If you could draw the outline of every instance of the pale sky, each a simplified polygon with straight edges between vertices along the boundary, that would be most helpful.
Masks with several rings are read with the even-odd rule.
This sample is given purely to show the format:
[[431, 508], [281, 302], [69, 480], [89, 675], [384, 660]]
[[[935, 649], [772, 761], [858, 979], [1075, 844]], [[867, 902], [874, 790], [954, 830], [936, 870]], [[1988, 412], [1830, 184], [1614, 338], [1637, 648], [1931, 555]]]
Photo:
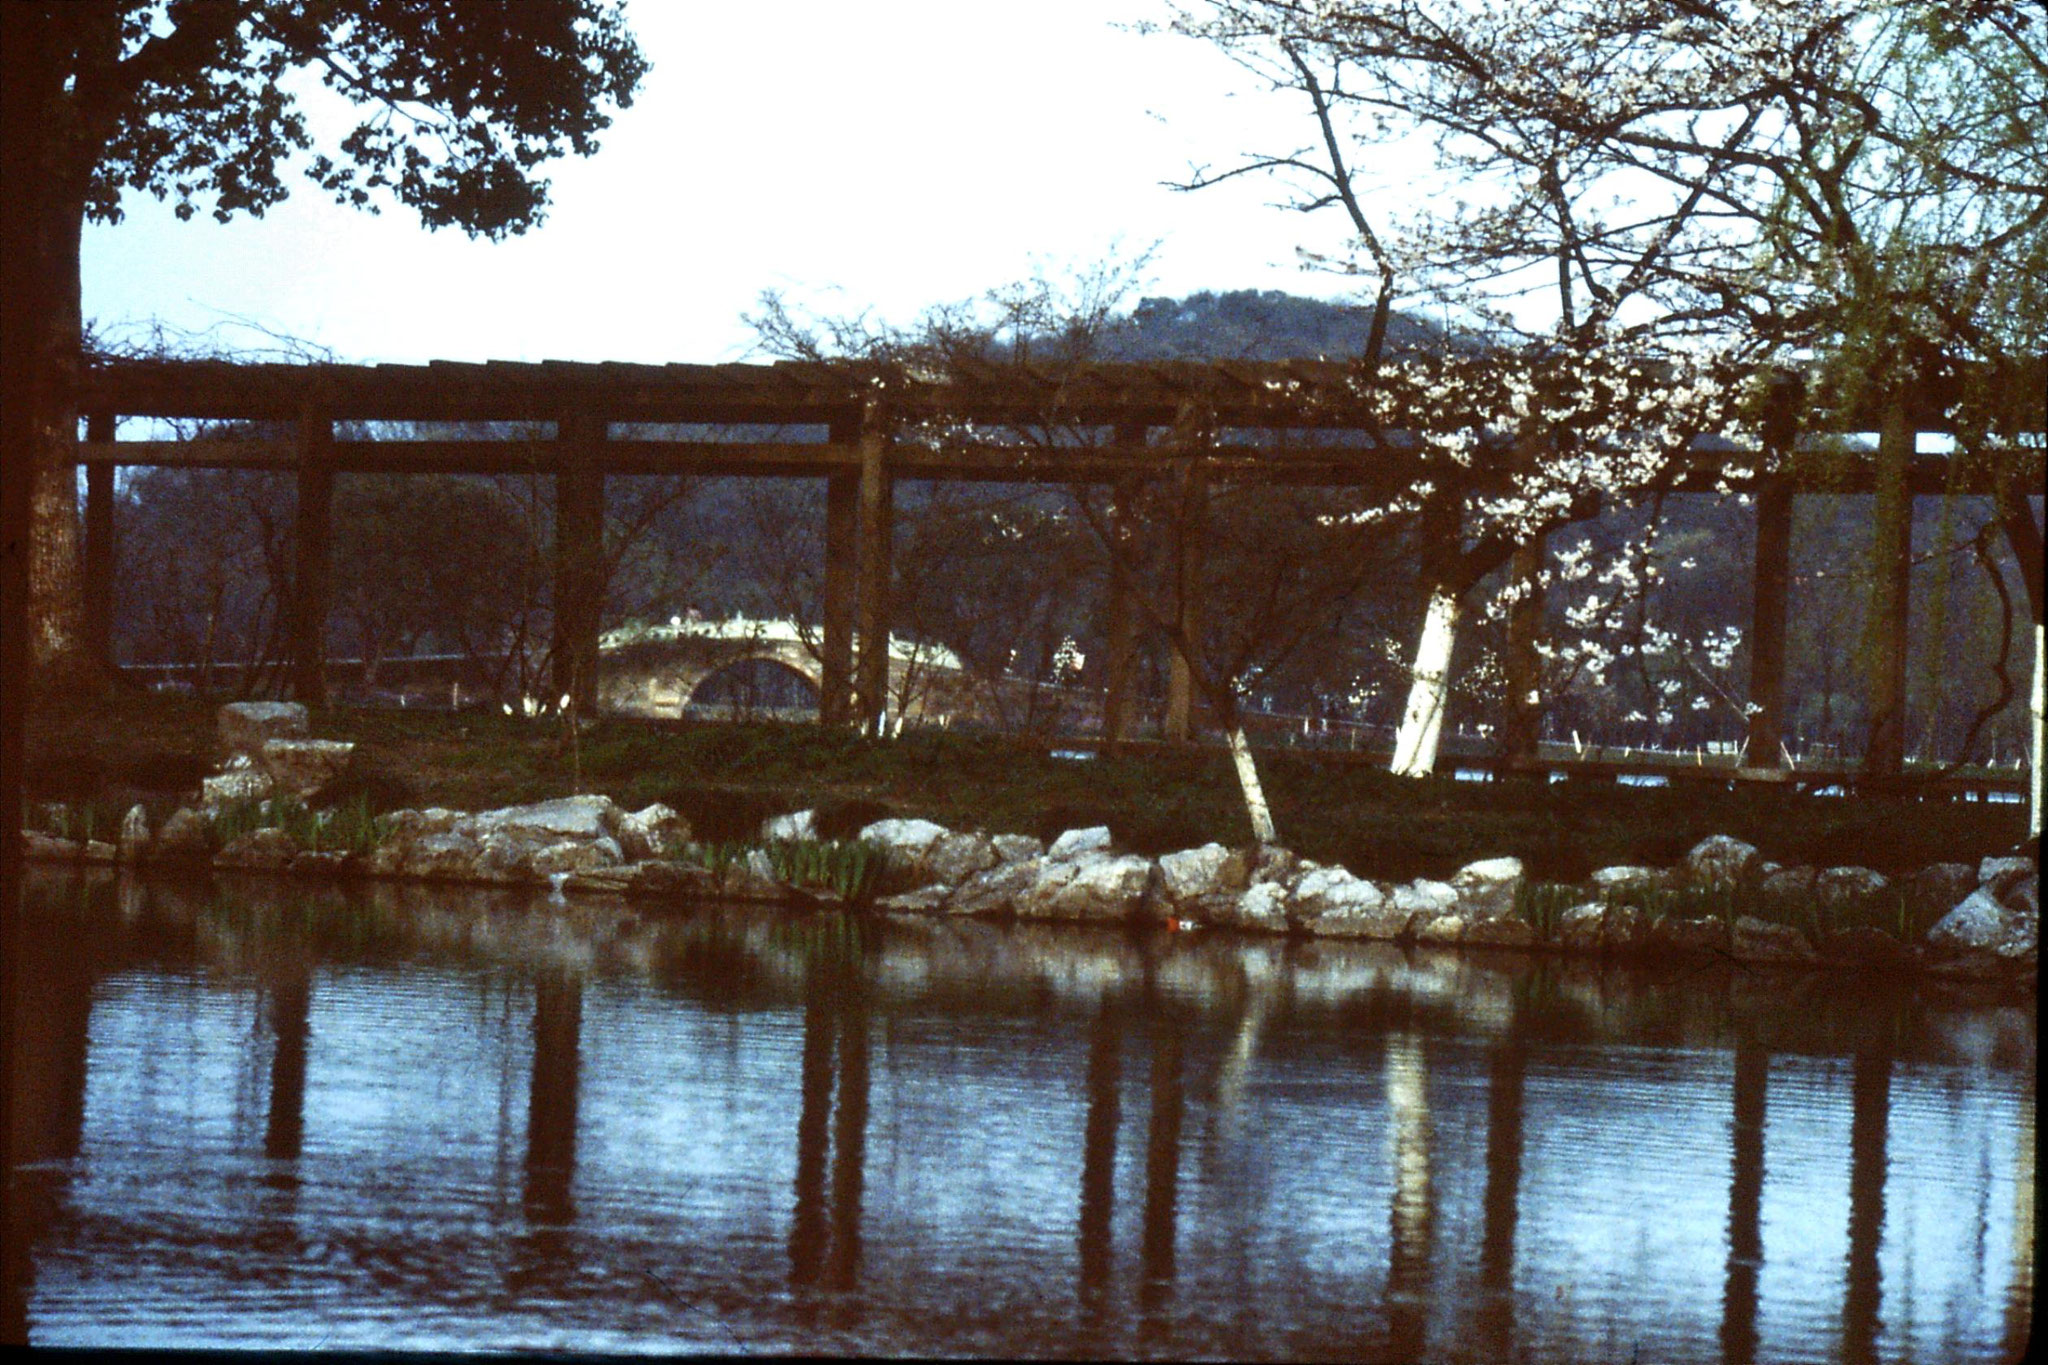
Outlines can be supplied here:
[[[1346, 280], [1300, 268], [1296, 246], [1336, 247], [1341, 224], [1277, 208], [1285, 187], [1254, 177], [1189, 195], [1165, 187], [1197, 161], [1226, 166], [1243, 150], [1293, 150], [1314, 132], [1301, 98], [1264, 91], [1216, 51], [1181, 38], [1122, 31], [1117, 22], [1163, 17], [1155, 0], [1044, 0], [1026, 7], [901, 0], [856, 5], [820, 0], [735, 5], [629, 0], [629, 18], [653, 67], [633, 107], [616, 117], [595, 158], [552, 163], [552, 209], [541, 228], [498, 244], [427, 230], [397, 205], [374, 216], [337, 206], [299, 174], [290, 200], [260, 219], [176, 221], [168, 206], [131, 194], [123, 224], [87, 227], [83, 251], [84, 312], [103, 329], [133, 338], [153, 321], [237, 347], [262, 344], [232, 318], [314, 342], [351, 361], [514, 360], [726, 361], [759, 357], [743, 317], [767, 288], [817, 309], [907, 322], [926, 305], [963, 299], [1043, 269], [1055, 276], [1158, 244], [1143, 294], [1268, 287], [1328, 298], [1349, 294]], [[323, 93], [305, 105], [319, 135]]]

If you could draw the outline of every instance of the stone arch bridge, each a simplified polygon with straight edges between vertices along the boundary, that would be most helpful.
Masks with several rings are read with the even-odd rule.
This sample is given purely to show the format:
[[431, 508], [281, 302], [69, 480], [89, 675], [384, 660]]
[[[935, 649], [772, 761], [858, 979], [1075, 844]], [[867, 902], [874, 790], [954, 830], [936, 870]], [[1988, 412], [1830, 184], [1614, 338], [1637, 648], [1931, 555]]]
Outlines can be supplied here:
[[[601, 709], [623, 714], [673, 718], [688, 714], [746, 712], [814, 719], [824, 688], [823, 666], [816, 639], [807, 640], [793, 621], [737, 618], [723, 621], [672, 620], [664, 625], [630, 626], [605, 633], [598, 645], [597, 703]], [[885, 712], [891, 717], [922, 720], [975, 712], [972, 681], [959, 657], [948, 648], [891, 635]]]

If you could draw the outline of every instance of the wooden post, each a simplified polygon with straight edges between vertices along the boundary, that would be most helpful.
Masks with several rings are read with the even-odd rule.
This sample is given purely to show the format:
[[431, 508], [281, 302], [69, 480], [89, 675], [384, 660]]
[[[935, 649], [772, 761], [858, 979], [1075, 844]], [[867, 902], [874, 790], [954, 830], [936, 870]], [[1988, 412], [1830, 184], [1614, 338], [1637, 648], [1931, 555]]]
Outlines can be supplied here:
[[860, 440], [861, 462], [858, 491], [858, 626], [859, 648], [856, 715], [861, 726], [879, 733], [885, 719], [889, 678], [890, 591], [893, 520], [893, 483], [886, 461], [888, 440], [886, 422], [877, 408], [870, 408], [864, 419]]
[[[1105, 689], [1101, 729], [1104, 740], [1114, 743], [1130, 738], [1134, 719], [1134, 661], [1136, 634], [1130, 575], [1125, 555], [1137, 530], [1131, 524], [1139, 489], [1134, 479], [1119, 479], [1113, 490], [1109, 530], [1114, 542], [1110, 548], [1106, 609], [1106, 652]], [[1118, 426], [1114, 443], [1119, 446], [1143, 446], [1146, 435], [1143, 426]]]
[[1899, 395], [1887, 406], [1877, 459], [1873, 554], [1873, 580], [1866, 623], [1869, 703], [1869, 729], [1861, 776], [1880, 785], [1895, 781], [1902, 775], [1906, 733], [1906, 671], [1913, 497], [1908, 479], [1916, 438]]
[[[838, 470], [827, 476], [827, 492], [823, 602], [820, 719], [822, 724], [843, 724], [852, 712], [853, 641], [859, 549], [858, 524], [860, 474]], [[856, 422], [833, 422], [828, 440], [835, 445], [855, 446], [860, 439]]]
[[594, 708], [597, 647], [606, 582], [603, 563], [604, 477], [598, 444], [605, 438], [603, 425], [586, 417], [565, 417], [558, 423], [554, 544], [554, 626], [552, 650], [554, 698], [569, 696], [578, 714], [589, 715]]
[[1502, 749], [1506, 773], [1526, 775], [1538, 772], [1540, 730], [1543, 711], [1541, 697], [1541, 660], [1537, 650], [1542, 634], [1544, 594], [1540, 578], [1545, 559], [1547, 536], [1540, 532], [1513, 552], [1510, 575], [1519, 592], [1510, 607], [1505, 665], [1507, 700], [1504, 718]]
[[[1178, 631], [1191, 653], [1199, 650], [1203, 624], [1201, 590], [1204, 567], [1208, 497], [1206, 470], [1191, 460], [1180, 470], [1181, 494], [1177, 563], [1176, 606]], [[1183, 742], [1193, 737], [1194, 673], [1187, 653], [1177, 646], [1170, 652], [1165, 739]]]
[[299, 420], [295, 562], [291, 607], [292, 693], [294, 699], [312, 708], [326, 705], [325, 652], [331, 576], [331, 511], [334, 471], [333, 421], [323, 412], [308, 412]]
[[[112, 645], [115, 571], [115, 465], [97, 459], [86, 464], [87, 483], [83, 553], [85, 638], [88, 654], [110, 677], [114, 662]], [[92, 444], [111, 444], [115, 438], [115, 419], [111, 412], [96, 412], [87, 417], [87, 441]]]
[[1760, 484], [1755, 503], [1756, 527], [1748, 699], [1750, 708], [1742, 776], [1783, 779], [1784, 683], [1793, 493], [1781, 478], [1771, 477]]

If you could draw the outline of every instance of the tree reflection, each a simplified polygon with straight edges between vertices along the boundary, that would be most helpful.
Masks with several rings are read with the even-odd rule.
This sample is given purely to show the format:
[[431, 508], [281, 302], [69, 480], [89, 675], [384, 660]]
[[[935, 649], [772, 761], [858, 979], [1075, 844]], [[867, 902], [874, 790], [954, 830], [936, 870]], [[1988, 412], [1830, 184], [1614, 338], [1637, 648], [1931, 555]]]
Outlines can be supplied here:
[[574, 1222], [572, 1191], [577, 1130], [582, 982], [564, 971], [543, 971], [536, 980], [532, 1067], [528, 1117], [528, 1142], [525, 1168], [524, 1207], [529, 1222], [540, 1227], [560, 1227]]
[[1732, 1118], [1730, 1128], [1732, 1156], [1723, 1314], [1720, 1336], [1724, 1365], [1749, 1365], [1757, 1356], [1758, 1280], [1762, 1262], [1761, 1201], [1765, 1172], [1765, 1127], [1769, 1053], [1757, 1039], [1744, 1034], [1736, 1043]]
[[870, 1105], [869, 1004], [863, 976], [863, 939], [847, 923], [810, 926], [819, 932], [806, 935], [809, 959], [804, 976], [804, 1009], [794, 1213], [789, 1241], [791, 1285], [799, 1287], [816, 1284], [844, 1294], [857, 1286], [861, 1262], [866, 1139]]
[[[84, 1124], [88, 1044], [94, 987], [103, 966], [92, 947], [33, 911], [42, 908], [31, 903], [22, 906], [14, 944], [11, 1036], [7, 1059], [6, 1160], [4, 1259], [4, 1303], [0, 1303], [0, 1339], [19, 1343], [27, 1340], [27, 1302], [33, 1286], [35, 1248], [63, 1206], [71, 1163], [78, 1157]], [[71, 888], [81, 901], [88, 892], [82, 883]]]
[[1079, 1221], [1079, 1296], [1085, 1330], [1098, 1331], [1102, 1325], [1113, 1266], [1112, 1226], [1114, 1207], [1114, 1170], [1120, 1114], [1119, 1091], [1121, 1076], [1121, 1026], [1113, 995], [1104, 993], [1091, 1032], [1086, 1076], [1087, 1108], [1084, 1132]]
[[1170, 1299], [1176, 1270], [1177, 1206], [1181, 1136], [1185, 1110], [1184, 1063], [1184, 1022], [1170, 1003], [1159, 1000], [1152, 1021], [1150, 1093], [1138, 1300], [1142, 1316], [1141, 1335], [1149, 1339], [1163, 1331], [1161, 1312]]
[[1514, 1289], [1515, 1244], [1523, 1153], [1524, 1084], [1527, 1052], [1516, 1012], [1506, 1035], [1493, 1046], [1489, 1067], [1485, 1190], [1483, 1200], [1483, 1228], [1479, 1264], [1480, 1297], [1479, 1324], [1481, 1342], [1496, 1359], [1512, 1359], [1516, 1324]]
[[1892, 1058], [1889, 1034], [1886, 1030], [1857, 1050], [1853, 1063], [1847, 1281], [1843, 1312], [1842, 1359], [1850, 1365], [1876, 1360], [1876, 1340], [1881, 1330], [1882, 1288], [1879, 1254], [1883, 1233]]
[[1426, 1338], [1434, 1216], [1431, 1165], [1432, 1121], [1428, 1102], [1426, 1057], [1422, 1037], [1406, 1031], [1388, 1035], [1385, 1060], [1386, 1096], [1392, 1122], [1394, 1185], [1390, 1214], [1390, 1243], [1386, 1301], [1390, 1358], [1397, 1360], [1420, 1360]]

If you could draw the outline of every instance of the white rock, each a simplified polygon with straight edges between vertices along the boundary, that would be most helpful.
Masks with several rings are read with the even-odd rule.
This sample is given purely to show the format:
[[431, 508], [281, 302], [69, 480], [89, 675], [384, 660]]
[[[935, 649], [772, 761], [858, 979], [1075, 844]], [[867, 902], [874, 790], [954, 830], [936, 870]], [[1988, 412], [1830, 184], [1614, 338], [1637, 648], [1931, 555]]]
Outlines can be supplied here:
[[639, 811], [620, 816], [616, 836], [625, 855], [635, 862], [665, 857], [690, 841], [692, 831], [688, 822], [665, 803], [653, 803]]
[[1217, 891], [1219, 878], [1231, 861], [1230, 850], [1220, 843], [1212, 842], [1200, 847], [1166, 854], [1158, 860], [1161, 893], [1172, 903], [1177, 905]]
[[885, 819], [871, 824], [860, 830], [859, 839], [877, 846], [894, 864], [907, 866], [921, 859], [934, 843], [951, 832], [945, 827], [924, 819]]
[[1393, 888], [1389, 898], [1394, 911], [1411, 918], [1417, 914], [1440, 915], [1449, 912], [1458, 904], [1458, 892], [1447, 883], [1419, 878], [1411, 882]]
[[464, 831], [478, 838], [494, 830], [519, 831], [535, 836], [553, 836], [559, 839], [593, 839], [614, 836], [623, 814], [607, 795], [575, 795], [526, 805], [481, 812], [459, 821]]
[[758, 836], [764, 841], [804, 841], [817, 839], [814, 809], [807, 809], [769, 817], [762, 822]]
[[1753, 870], [1759, 855], [1755, 847], [1726, 835], [1713, 835], [1701, 841], [1686, 855], [1685, 863], [1696, 879], [1711, 883], [1722, 883], [1740, 880]]
[[1055, 861], [1070, 860], [1087, 853], [1108, 851], [1111, 847], [1111, 834], [1108, 826], [1096, 826], [1080, 829], [1074, 829], [1063, 832], [1053, 843], [1047, 856]]
[[245, 701], [225, 704], [217, 711], [217, 730], [222, 749], [230, 753], [256, 753], [267, 739], [305, 737], [308, 733], [308, 714], [305, 705], [296, 702]]

